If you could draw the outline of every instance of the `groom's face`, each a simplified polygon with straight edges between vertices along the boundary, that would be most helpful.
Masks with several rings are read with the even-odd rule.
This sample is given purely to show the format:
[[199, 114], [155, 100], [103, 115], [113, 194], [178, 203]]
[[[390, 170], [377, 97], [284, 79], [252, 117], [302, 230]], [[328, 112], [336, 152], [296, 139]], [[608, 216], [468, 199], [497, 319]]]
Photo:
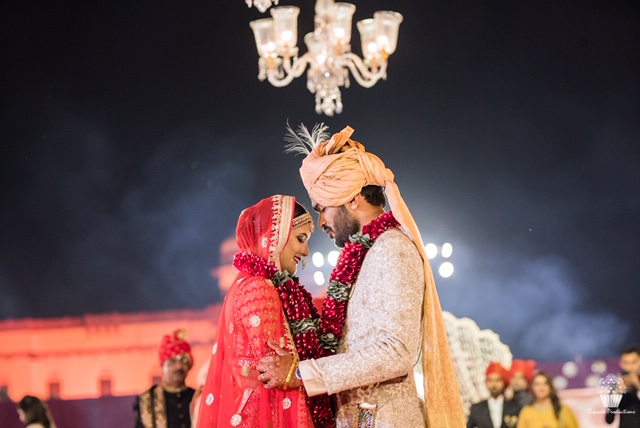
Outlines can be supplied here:
[[350, 211], [346, 204], [338, 207], [325, 207], [312, 201], [314, 209], [318, 212], [318, 226], [324, 230], [334, 242], [337, 247], [344, 247], [345, 243], [348, 242], [350, 236], [360, 231], [360, 224]]

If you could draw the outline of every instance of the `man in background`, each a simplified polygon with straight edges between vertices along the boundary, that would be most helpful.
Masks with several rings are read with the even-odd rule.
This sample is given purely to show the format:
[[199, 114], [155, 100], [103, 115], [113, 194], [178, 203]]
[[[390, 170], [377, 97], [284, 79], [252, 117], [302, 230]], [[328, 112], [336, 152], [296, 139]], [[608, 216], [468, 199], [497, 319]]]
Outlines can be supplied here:
[[623, 394], [619, 406], [615, 409], [608, 409], [605, 417], [607, 424], [612, 424], [615, 419], [615, 415], [619, 414], [619, 428], [640, 428], [640, 380], [639, 376], [640, 368], [640, 350], [634, 346], [623, 350], [621, 354], [619, 365], [621, 369], [620, 377], [625, 385], [627, 392]]
[[507, 400], [504, 395], [504, 391], [509, 383], [509, 371], [498, 362], [491, 362], [488, 366], [486, 370], [485, 384], [490, 395], [488, 399], [482, 401], [471, 406], [469, 418], [467, 422], [467, 428], [512, 428], [516, 426], [520, 408], [517, 403], [512, 400]]
[[191, 424], [190, 411], [190, 406], [195, 390], [185, 385], [185, 380], [189, 371], [193, 365], [193, 358], [189, 343], [185, 341], [185, 330], [176, 330], [170, 335], [164, 335], [159, 350], [159, 360], [164, 374], [160, 385], [154, 385], [148, 390], [137, 396], [134, 404], [135, 428], [190, 428]]
[[534, 375], [535, 365], [536, 364], [534, 360], [526, 360], [513, 359], [510, 371], [510, 385], [513, 392], [512, 400], [515, 401], [520, 409], [531, 403], [532, 399], [530, 392], [530, 386]]

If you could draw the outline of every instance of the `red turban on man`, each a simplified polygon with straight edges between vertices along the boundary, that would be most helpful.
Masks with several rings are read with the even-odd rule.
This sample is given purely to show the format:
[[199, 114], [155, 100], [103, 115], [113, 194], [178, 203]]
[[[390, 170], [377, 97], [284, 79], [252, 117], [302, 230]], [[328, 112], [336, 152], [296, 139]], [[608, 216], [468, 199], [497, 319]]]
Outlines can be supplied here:
[[166, 360], [179, 355], [186, 356], [190, 362], [190, 366], [193, 366], [193, 362], [194, 362], [189, 343], [185, 341], [186, 333], [185, 329], [179, 329], [174, 331], [171, 335], [164, 335], [159, 350], [159, 355], [160, 365], [162, 366]]
[[490, 362], [486, 370], [485, 376], [489, 376], [491, 374], [499, 374], [503, 380], [505, 387], [509, 384], [510, 378], [509, 371], [498, 362], [492, 361], [494, 362]]
[[514, 359], [512, 363], [510, 370], [509, 369], [511, 377], [516, 373], [522, 373], [526, 379], [530, 384], [533, 379], [534, 375], [534, 371], [536, 363], [534, 360], [522, 360]]

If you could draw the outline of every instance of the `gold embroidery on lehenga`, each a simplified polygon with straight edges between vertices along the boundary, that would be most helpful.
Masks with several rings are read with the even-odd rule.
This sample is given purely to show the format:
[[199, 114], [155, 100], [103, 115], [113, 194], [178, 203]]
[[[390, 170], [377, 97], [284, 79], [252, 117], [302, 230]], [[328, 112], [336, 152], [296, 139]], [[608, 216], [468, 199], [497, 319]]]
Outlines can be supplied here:
[[247, 364], [246, 364], [241, 367], [241, 372], [242, 376], [247, 377], [251, 374], [251, 367]]

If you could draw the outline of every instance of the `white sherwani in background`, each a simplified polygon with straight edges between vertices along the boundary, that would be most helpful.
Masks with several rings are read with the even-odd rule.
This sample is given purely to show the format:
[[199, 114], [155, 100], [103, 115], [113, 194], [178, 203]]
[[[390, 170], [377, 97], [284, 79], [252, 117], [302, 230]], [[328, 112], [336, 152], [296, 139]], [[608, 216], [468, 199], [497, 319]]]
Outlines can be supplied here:
[[[417, 393], [412, 367], [418, 362], [421, 339], [421, 315], [425, 284], [422, 260], [413, 242], [399, 229], [392, 229], [380, 235], [366, 256], [349, 300], [343, 336], [336, 355], [314, 360], [301, 361], [299, 366], [307, 393], [312, 396], [323, 393], [336, 394], [338, 428], [348, 428], [373, 426], [377, 428], [398, 427], [416, 428], [426, 426], [424, 404]], [[402, 382], [383, 384], [383, 382], [408, 374]], [[373, 417], [373, 425], [369, 425], [364, 419], [368, 411]]]

